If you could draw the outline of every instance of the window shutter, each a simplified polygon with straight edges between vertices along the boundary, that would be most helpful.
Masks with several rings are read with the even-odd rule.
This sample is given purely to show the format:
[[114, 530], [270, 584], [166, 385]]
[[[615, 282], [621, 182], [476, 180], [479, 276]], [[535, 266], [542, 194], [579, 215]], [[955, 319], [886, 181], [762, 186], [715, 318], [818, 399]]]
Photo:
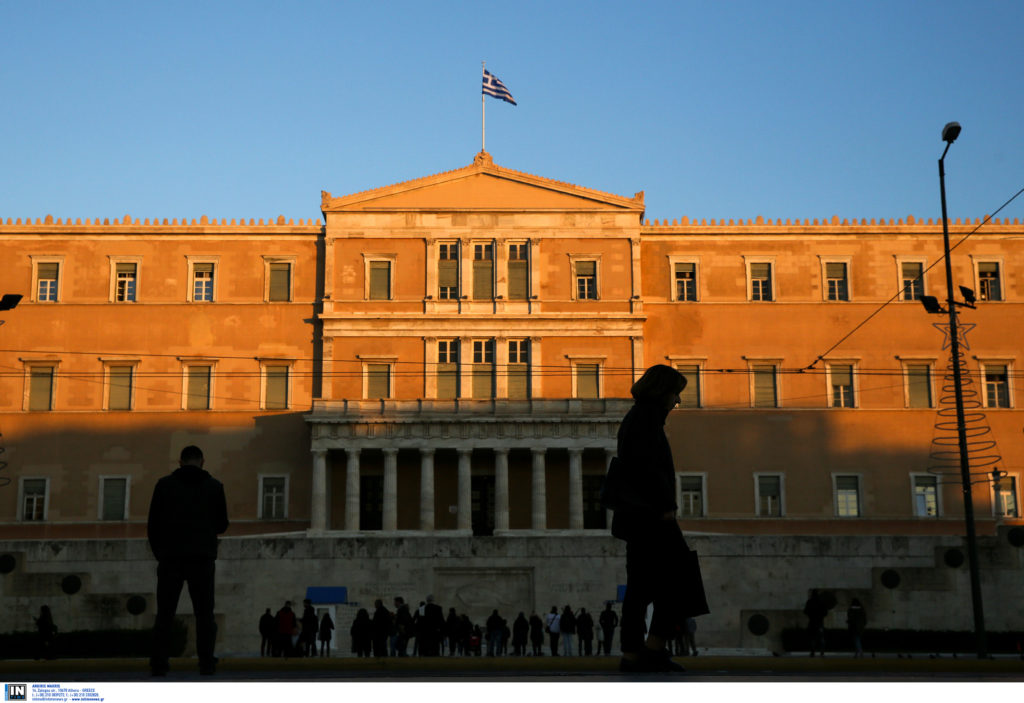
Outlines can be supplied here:
[[528, 364], [510, 364], [508, 367], [508, 397], [511, 399], [525, 399], [529, 397], [528, 388]]
[[509, 261], [509, 286], [508, 291], [509, 299], [516, 300], [524, 300], [528, 298], [528, 288], [527, 284], [528, 278], [527, 262], [520, 260]]
[[457, 396], [458, 366], [456, 363], [439, 363], [437, 369], [437, 397], [440, 399], [453, 399]]
[[448, 260], [440, 260], [438, 266], [438, 278], [440, 286], [453, 287], [458, 287], [458, 260], [446, 259]]
[[188, 392], [187, 409], [192, 410], [205, 410], [210, 408], [210, 392], [211, 366], [189, 366], [188, 371], [188, 379], [187, 388]]
[[48, 368], [32, 368], [30, 376], [30, 389], [29, 410], [39, 410], [44, 411], [52, 409], [52, 394], [54, 369]]
[[770, 263], [751, 263], [750, 268], [752, 278], [757, 279], [770, 279]]
[[270, 270], [269, 293], [269, 300], [277, 302], [286, 301], [290, 300], [290, 282], [291, 265], [288, 263], [270, 263]]
[[38, 279], [54, 280], [57, 279], [59, 264], [55, 262], [49, 263], [38, 263]]
[[775, 371], [774, 366], [755, 366], [753, 369], [754, 375], [755, 407], [776, 407], [777, 403]]
[[830, 368], [832, 385], [837, 386], [852, 387], [853, 379], [852, 365], [832, 365]]
[[113, 410], [131, 410], [132, 373], [132, 366], [112, 366], [109, 370], [109, 386], [108, 409]]
[[266, 409], [286, 409], [288, 406], [287, 402], [288, 396], [288, 366], [270, 366], [266, 367], [266, 380], [265, 403]]
[[197, 263], [193, 264], [193, 271], [196, 273], [213, 273], [214, 269], [214, 265], [211, 261], [210, 263]]
[[826, 274], [829, 279], [846, 279], [846, 264], [841, 262], [832, 262], [830, 263], [826, 263]]
[[116, 274], [129, 274], [134, 275], [136, 271], [136, 263], [116, 263]]
[[695, 408], [700, 407], [699, 384], [699, 365], [681, 365], [676, 368], [684, 377], [687, 383], [685, 388], [680, 395], [680, 408]]
[[473, 398], [486, 399], [494, 397], [494, 389], [493, 364], [485, 363], [481, 364], [474, 364], [472, 370]]
[[367, 386], [367, 397], [370, 399], [390, 398], [390, 365], [386, 364], [367, 364], [368, 381]]
[[909, 406], [913, 408], [924, 408], [931, 407], [930, 368], [925, 365], [913, 365], [907, 367], [908, 396]]
[[103, 520], [125, 520], [126, 479], [119, 478], [104, 479], [103, 488]]
[[474, 299], [493, 299], [493, 262], [489, 260], [477, 260], [473, 262], [473, 293]]
[[598, 398], [599, 386], [598, 376], [599, 374], [599, 364], [578, 364], [576, 367], [577, 385], [577, 398]]
[[576, 276], [596, 276], [596, 261], [576, 261]]
[[390, 270], [391, 262], [387, 261], [370, 261], [370, 285], [369, 298], [372, 300], [385, 300], [390, 299]]

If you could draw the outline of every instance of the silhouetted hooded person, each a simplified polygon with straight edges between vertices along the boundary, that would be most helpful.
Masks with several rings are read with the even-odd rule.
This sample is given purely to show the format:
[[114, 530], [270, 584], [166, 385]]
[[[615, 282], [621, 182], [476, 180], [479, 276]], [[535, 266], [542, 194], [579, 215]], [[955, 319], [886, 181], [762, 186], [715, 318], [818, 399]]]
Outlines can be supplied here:
[[149, 543], [158, 562], [157, 577], [157, 613], [154, 628], [154, 648], [150, 663], [152, 673], [158, 676], [165, 675], [169, 669], [168, 652], [171, 629], [183, 584], [188, 583], [196, 624], [196, 645], [201, 675], [213, 674], [215, 668], [214, 645], [216, 634], [214, 615], [214, 594], [215, 564], [218, 548], [218, 537], [229, 525], [223, 484], [203, 469], [204, 459], [199, 447], [187, 446], [182, 450], [178, 469], [158, 481], [154, 490], [149, 510], [147, 532]]

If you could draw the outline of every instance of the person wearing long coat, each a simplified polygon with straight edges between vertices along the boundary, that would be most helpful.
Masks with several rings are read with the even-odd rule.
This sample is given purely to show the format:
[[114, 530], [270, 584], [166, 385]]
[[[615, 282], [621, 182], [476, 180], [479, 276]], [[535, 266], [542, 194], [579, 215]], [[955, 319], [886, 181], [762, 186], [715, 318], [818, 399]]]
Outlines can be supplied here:
[[368, 611], [364, 608], [360, 608], [350, 629], [350, 633], [352, 641], [352, 651], [359, 657], [371, 657], [372, 623]]
[[545, 626], [543, 621], [537, 613], [533, 613], [529, 619], [530, 635], [530, 640], [533, 656], [543, 656], [544, 630]]
[[513, 624], [512, 629], [512, 636], [513, 654], [517, 656], [522, 656], [526, 654], [526, 647], [529, 634], [530, 625], [523, 612], [520, 612]]
[[[683, 620], [683, 604], [679, 596], [682, 574], [677, 572], [684, 554], [689, 552], [677, 520], [676, 483], [672, 453], [664, 428], [668, 415], [678, 403], [687, 380], [675, 369], [665, 365], [654, 365], [630, 389], [636, 403], [625, 416], [619, 428], [617, 454], [620, 471], [606, 480], [606, 502], [614, 508], [612, 535], [626, 541], [626, 568], [627, 582], [621, 617], [621, 643], [623, 654], [619, 669], [628, 672], [677, 672], [685, 669], [673, 661], [665, 646]], [[649, 633], [644, 637], [646, 610], [651, 603], [654, 607]]]

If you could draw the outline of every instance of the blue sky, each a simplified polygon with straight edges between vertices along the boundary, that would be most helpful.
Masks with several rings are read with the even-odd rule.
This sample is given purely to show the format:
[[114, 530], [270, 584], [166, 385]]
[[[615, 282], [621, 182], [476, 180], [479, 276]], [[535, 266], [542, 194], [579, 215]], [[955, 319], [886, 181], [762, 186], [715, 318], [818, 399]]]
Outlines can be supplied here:
[[[964, 131], [946, 159], [950, 216], [972, 218], [991, 213], [1024, 185], [1024, 4], [1015, 0], [629, 2], [208, 2], [37, 2], [10, 0], [0, 4], [0, 218], [16, 217], [261, 217], [318, 218], [320, 189], [340, 195], [464, 166], [480, 151], [480, 61], [506, 83], [519, 105], [487, 101], [487, 149], [502, 166], [629, 196], [644, 189], [648, 218], [823, 218], [939, 217], [938, 168], [943, 124], [957, 119]], [[999, 215], [1024, 218], [1024, 195]]]

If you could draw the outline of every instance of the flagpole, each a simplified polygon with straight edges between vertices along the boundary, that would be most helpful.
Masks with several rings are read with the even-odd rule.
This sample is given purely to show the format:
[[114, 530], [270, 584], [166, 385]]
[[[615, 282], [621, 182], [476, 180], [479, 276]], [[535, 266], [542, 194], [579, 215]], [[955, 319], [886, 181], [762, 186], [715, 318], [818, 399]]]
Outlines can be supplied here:
[[[485, 152], [485, 96], [482, 89], [481, 91], [481, 113], [482, 117], [481, 130], [481, 152]], [[485, 69], [485, 62], [482, 60], [482, 79]]]

